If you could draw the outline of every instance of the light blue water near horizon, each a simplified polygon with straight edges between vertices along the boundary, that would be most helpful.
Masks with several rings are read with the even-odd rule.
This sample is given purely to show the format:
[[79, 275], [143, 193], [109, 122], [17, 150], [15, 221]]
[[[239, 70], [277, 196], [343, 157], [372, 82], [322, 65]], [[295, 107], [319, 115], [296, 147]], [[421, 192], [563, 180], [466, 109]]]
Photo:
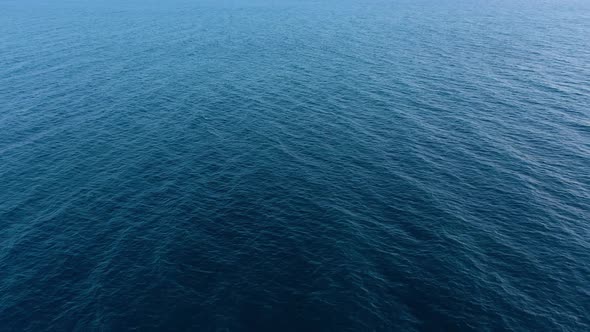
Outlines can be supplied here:
[[264, 0], [206, 1], [0, 1], [0, 331], [589, 331], [590, 323], [590, 1], [458, 1], [347, 1]]

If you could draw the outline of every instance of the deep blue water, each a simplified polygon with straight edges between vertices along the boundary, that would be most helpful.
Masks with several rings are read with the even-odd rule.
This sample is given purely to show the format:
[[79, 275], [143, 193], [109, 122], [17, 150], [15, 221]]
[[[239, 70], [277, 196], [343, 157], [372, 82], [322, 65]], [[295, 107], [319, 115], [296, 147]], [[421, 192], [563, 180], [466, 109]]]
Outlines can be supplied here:
[[357, 1], [343, 0], [128, 1], [0, 0], [0, 331], [590, 331], [590, 1], [480, 0]]

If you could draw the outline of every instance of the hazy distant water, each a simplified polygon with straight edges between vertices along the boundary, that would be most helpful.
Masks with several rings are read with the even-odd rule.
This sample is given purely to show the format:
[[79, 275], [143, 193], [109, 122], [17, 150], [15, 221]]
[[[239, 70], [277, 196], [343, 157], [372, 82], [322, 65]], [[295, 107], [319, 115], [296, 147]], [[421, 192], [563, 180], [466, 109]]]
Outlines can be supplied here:
[[327, 0], [225, 1], [0, 1], [0, 331], [590, 331], [590, 1], [457, 1], [337, 1]]

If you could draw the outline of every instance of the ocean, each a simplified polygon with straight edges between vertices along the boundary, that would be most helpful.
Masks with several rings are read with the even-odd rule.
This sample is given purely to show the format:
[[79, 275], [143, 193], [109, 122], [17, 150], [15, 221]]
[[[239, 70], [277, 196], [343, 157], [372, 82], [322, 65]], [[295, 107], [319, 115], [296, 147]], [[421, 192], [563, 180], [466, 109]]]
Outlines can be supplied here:
[[590, 2], [586, 0], [217, 0], [123, 1], [57, 0], [0, 0], [0, 332], [92, 331], [590, 331]]

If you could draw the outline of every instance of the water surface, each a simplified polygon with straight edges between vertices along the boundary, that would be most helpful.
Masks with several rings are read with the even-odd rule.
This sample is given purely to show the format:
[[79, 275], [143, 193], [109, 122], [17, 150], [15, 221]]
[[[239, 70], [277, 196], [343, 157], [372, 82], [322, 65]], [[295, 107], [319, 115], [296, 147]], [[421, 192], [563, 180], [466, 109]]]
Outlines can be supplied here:
[[83, 1], [0, 0], [0, 331], [589, 331], [590, 323], [590, 2], [577, 0], [309, 1], [304, 0], [166, 1]]

